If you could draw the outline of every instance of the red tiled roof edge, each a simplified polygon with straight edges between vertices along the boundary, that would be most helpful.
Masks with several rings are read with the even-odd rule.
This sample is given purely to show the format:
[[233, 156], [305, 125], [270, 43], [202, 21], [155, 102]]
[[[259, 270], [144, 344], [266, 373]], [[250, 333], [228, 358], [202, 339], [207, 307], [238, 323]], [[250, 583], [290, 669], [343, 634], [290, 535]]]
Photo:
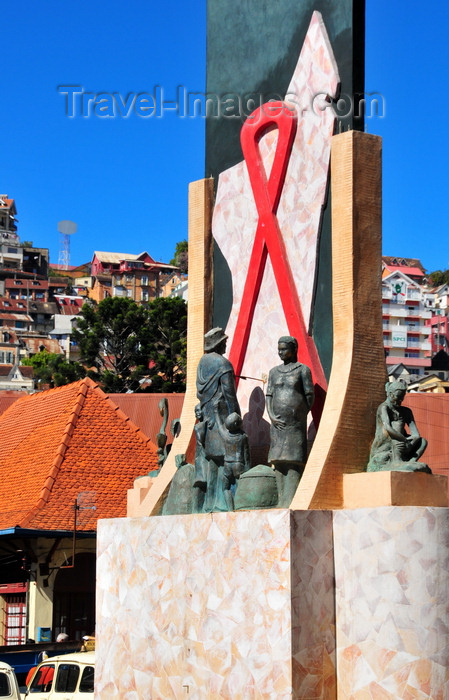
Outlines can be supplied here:
[[80, 381], [80, 386], [78, 394], [76, 398], [74, 407], [70, 414], [68, 421], [63, 432], [61, 441], [57, 449], [53, 463], [40, 494], [37, 503], [29, 512], [27, 516], [19, 523], [20, 527], [25, 527], [47, 503], [54, 483], [65, 456], [66, 451], [68, 447], [85, 399], [90, 387], [91, 380], [87, 378]]
[[103, 400], [107, 402], [106, 404], [120, 419], [124, 421], [135, 434], [146, 446], [150, 445], [156, 449], [158, 448], [151, 439], [145, 435], [141, 429], [132, 421], [130, 417], [126, 415], [112, 399], [106, 394], [103, 391], [93, 380], [86, 378], [85, 382], [89, 380], [92, 391], [100, 397]]
[[0, 416], [0, 421], [2, 420], [4, 416], [8, 413], [14, 404], [15, 404], [19, 401], [22, 401], [26, 399], [31, 395], [25, 392], [24, 392], [23, 396], [21, 396], [5, 410]]

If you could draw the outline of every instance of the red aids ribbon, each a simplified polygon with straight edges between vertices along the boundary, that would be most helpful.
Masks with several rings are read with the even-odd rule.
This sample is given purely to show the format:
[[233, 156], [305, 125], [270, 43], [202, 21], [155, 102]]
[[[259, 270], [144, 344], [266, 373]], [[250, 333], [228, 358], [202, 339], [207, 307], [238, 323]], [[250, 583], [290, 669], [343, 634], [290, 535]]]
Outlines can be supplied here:
[[[310, 367], [316, 388], [326, 389], [327, 384], [315, 344], [307, 332], [296, 287], [288, 260], [285, 245], [276, 216], [297, 126], [296, 112], [291, 110], [282, 102], [269, 102], [254, 111], [245, 122], [241, 131], [241, 144], [259, 217], [238, 317], [229, 356], [236, 375], [241, 375], [255, 309], [268, 255], [271, 262], [289, 332], [298, 340], [298, 358]], [[278, 136], [272, 168], [268, 180], [260, 153], [259, 142], [263, 135], [272, 127], [278, 127]], [[324, 400], [323, 391], [317, 391], [315, 404], [312, 410], [315, 423], [319, 421]]]

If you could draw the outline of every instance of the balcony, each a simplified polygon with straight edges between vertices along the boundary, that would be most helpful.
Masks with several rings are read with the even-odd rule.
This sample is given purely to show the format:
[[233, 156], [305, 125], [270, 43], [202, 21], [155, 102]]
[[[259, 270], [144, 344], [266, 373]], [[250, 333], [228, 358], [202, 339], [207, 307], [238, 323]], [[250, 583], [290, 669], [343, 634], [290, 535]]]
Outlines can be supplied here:
[[431, 350], [431, 345], [430, 341], [426, 340], [426, 341], [411, 342], [411, 338], [408, 338], [407, 343], [407, 349], [413, 350], [415, 350], [413, 349], [426, 351]]
[[406, 332], [410, 329], [405, 325], [401, 324], [387, 324], [383, 325], [383, 331], [386, 332], [392, 331], [395, 332], [401, 331], [402, 332]]
[[415, 300], [419, 301], [422, 299], [422, 295], [420, 291], [418, 290], [408, 290], [406, 295], [406, 299], [409, 300]]
[[125, 261], [120, 264], [120, 268], [119, 268], [121, 272], [134, 272], [140, 270], [145, 270], [147, 265], [142, 261]]
[[388, 316], [392, 318], [407, 318], [430, 319], [433, 314], [431, 310], [429, 310], [417, 307], [413, 310], [409, 310], [406, 305], [388, 305], [382, 306], [382, 313], [384, 316]]
[[386, 357], [386, 365], [392, 365], [400, 363], [409, 368], [412, 367], [431, 367], [431, 358], [410, 358], [403, 355], [391, 355], [391, 354]]

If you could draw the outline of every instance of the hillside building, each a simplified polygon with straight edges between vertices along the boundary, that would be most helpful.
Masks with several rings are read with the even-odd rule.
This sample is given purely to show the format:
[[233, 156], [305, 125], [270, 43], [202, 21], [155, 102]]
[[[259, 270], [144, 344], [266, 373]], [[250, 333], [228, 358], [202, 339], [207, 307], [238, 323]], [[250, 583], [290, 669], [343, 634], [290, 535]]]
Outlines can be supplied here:
[[156, 261], [146, 252], [137, 255], [126, 253], [116, 253], [95, 251], [91, 265], [92, 288], [89, 296], [95, 301], [99, 302], [108, 297], [125, 297], [133, 299], [137, 303], [146, 303], [157, 297], [161, 296], [161, 274], [177, 269], [174, 266]]
[[382, 282], [382, 310], [383, 342], [386, 355], [387, 366], [401, 363], [409, 370], [411, 380], [423, 375], [431, 366], [431, 343], [430, 338], [431, 330], [427, 322], [432, 318], [432, 310], [426, 306], [426, 300], [419, 283], [406, 275], [402, 271], [398, 270], [385, 275]]

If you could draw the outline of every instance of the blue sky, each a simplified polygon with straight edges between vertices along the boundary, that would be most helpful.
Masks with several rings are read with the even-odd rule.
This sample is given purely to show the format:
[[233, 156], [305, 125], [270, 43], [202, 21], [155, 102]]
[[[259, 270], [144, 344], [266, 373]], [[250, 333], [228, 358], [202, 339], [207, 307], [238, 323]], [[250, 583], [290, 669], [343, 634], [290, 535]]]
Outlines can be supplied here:
[[[106, 3], [66, 0], [15, 0], [4, 15], [3, 52], [3, 92], [0, 107], [2, 134], [2, 172], [0, 190], [17, 199], [20, 238], [50, 249], [51, 261], [57, 263], [59, 247], [58, 221], [69, 218], [78, 224], [78, 232], [71, 238], [71, 263], [77, 265], [90, 259], [93, 249], [138, 252], [145, 249], [158, 260], [171, 259], [177, 241], [187, 237], [187, 184], [204, 176], [204, 119], [179, 117], [174, 111], [161, 117], [140, 118], [132, 108], [129, 118], [68, 117], [65, 91], [57, 86], [81, 86], [85, 92], [119, 93], [125, 100], [129, 93], [153, 93], [156, 85], [162, 86], [164, 100], [174, 100], [178, 84], [192, 92], [205, 90], [206, 1], [161, 3], [150, 0], [110, 1]], [[449, 268], [449, 251], [446, 196], [449, 137], [444, 117], [449, 113], [449, 54], [446, 41], [449, 28], [449, 3], [436, 0], [412, 5], [384, 0], [367, 0], [366, 65], [366, 92], [381, 92], [385, 100], [385, 116], [367, 120], [367, 131], [383, 136], [384, 254], [420, 258], [428, 270]], [[76, 95], [75, 113], [81, 113], [80, 95]], [[140, 101], [139, 108], [150, 110], [151, 104]]]

